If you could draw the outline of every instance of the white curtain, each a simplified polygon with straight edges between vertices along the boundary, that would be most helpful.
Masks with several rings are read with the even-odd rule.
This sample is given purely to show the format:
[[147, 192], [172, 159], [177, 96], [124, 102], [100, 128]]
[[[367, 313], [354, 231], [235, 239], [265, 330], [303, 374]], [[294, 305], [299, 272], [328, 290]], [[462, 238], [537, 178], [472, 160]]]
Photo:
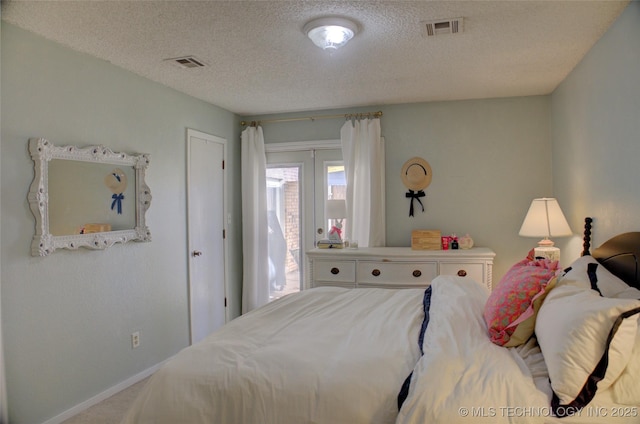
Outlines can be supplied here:
[[384, 142], [381, 136], [380, 118], [364, 119], [346, 122], [341, 129], [341, 139], [347, 186], [346, 202], [347, 206], [347, 216], [349, 224], [345, 236], [347, 240], [357, 240], [361, 247], [370, 247], [385, 246], [386, 242], [385, 219], [385, 165]]
[[242, 314], [269, 302], [268, 270], [268, 235], [266, 185], [266, 159], [262, 127], [247, 127], [241, 134], [242, 205], [243, 253], [243, 277]]

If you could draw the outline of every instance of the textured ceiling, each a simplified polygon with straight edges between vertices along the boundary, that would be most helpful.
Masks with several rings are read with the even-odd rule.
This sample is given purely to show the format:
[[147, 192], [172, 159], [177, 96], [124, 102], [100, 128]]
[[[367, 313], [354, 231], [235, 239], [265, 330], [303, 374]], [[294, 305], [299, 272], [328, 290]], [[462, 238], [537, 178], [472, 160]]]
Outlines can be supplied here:
[[[527, 0], [495, 1], [167, 1], [4, 1], [2, 5], [2, 19], [74, 49], [108, 61], [125, 69], [241, 115], [246, 115], [431, 101], [549, 94], [563, 80], [627, 5], [629, 1]], [[301, 31], [307, 20], [328, 15], [348, 16], [359, 24], [360, 32], [349, 44], [332, 54], [313, 45]], [[464, 17], [463, 32], [426, 38], [421, 29], [420, 21]], [[181, 69], [162, 59], [193, 55], [209, 65], [203, 68]]]

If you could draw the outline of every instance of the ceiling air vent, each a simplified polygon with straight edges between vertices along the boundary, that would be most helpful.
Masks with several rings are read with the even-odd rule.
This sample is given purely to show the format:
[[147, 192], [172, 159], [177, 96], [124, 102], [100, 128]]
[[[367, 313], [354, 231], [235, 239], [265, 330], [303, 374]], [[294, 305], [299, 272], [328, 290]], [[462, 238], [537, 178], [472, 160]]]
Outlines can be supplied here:
[[429, 21], [421, 21], [423, 35], [427, 37], [444, 34], [454, 34], [458, 33], [463, 32], [463, 18], [455, 18], [451, 19], [444, 19]]
[[164, 61], [168, 62], [183, 69], [203, 67], [207, 66], [206, 64], [193, 56], [185, 56], [183, 57], [165, 59]]

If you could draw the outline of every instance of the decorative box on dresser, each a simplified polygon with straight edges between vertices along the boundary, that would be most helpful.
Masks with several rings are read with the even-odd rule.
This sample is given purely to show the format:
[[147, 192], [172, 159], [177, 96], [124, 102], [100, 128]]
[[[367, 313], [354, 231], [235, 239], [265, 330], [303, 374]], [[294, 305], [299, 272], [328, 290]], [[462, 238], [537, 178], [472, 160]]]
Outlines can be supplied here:
[[377, 247], [375, 248], [343, 249], [314, 249], [307, 252], [307, 287], [336, 286], [351, 288], [373, 287], [398, 288], [427, 287], [437, 275], [457, 275], [475, 280], [492, 290], [492, 270], [495, 253], [490, 248], [476, 247], [470, 249], [446, 250], [413, 250], [409, 247]]

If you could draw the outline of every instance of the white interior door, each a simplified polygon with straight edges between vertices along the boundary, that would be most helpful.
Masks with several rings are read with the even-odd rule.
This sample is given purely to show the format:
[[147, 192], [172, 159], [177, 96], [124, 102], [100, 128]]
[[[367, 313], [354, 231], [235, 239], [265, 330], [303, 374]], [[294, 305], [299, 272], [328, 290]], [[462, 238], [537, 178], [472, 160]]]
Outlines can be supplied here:
[[227, 140], [189, 129], [187, 136], [188, 177], [187, 181], [188, 209], [189, 287], [191, 343], [196, 343], [224, 324], [226, 320], [225, 253], [225, 206], [226, 202], [224, 168]]

